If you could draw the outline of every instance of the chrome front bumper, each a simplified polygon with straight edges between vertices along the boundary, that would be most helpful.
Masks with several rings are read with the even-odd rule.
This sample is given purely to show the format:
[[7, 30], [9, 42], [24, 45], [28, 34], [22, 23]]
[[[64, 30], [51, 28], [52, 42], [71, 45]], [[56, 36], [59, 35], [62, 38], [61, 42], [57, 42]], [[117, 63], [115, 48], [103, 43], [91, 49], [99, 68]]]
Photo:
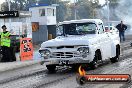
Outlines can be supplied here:
[[72, 58], [66, 59], [65, 58], [61, 59], [63, 58], [59, 59], [53, 58], [51, 59], [47, 60], [49, 59], [45, 60], [44, 59], [44, 64], [47, 65], [54, 65], [59, 66], [66, 65], [79, 64], [83, 64], [90, 63], [90, 61], [89, 60], [85, 60], [81, 58], [77, 58], [71, 59]]

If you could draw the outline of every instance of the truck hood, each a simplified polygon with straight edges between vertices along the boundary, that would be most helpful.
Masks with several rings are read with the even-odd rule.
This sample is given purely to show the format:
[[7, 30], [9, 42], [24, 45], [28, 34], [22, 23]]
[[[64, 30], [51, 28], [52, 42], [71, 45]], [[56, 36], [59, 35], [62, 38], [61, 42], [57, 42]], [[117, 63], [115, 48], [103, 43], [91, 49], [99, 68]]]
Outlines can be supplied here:
[[94, 40], [92, 39], [96, 36], [92, 34], [93, 35], [75, 35], [77, 36], [73, 35], [75, 36], [69, 35], [65, 37], [64, 36], [60, 36], [54, 39], [44, 42], [41, 44], [41, 48], [49, 47], [58, 46], [65, 46], [78, 45], [88, 45], [89, 44], [89, 40], [92, 41], [90, 40]]

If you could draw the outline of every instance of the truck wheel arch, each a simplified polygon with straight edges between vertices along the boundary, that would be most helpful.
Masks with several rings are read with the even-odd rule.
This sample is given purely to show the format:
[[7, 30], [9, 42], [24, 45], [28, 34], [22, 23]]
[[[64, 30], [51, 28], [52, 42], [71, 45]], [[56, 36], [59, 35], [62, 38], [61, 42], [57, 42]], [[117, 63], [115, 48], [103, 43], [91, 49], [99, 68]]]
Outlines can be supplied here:
[[100, 49], [97, 49], [95, 52], [94, 58], [92, 62], [90, 62], [90, 65], [91, 69], [96, 69], [98, 66], [98, 60], [102, 60], [102, 57]]
[[101, 51], [102, 50], [98, 49], [94, 52], [96, 53], [100, 56], [99, 60], [102, 60], [102, 56]]
[[115, 48], [116, 53], [114, 57], [110, 58], [111, 62], [113, 63], [118, 62], [120, 54], [120, 45], [118, 45], [120, 44], [116, 45], [116, 50]]
[[119, 49], [118, 54], [119, 56], [120, 54], [120, 45], [118, 45], [120, 44], [116, 45], [116, 53], [118, 48]]

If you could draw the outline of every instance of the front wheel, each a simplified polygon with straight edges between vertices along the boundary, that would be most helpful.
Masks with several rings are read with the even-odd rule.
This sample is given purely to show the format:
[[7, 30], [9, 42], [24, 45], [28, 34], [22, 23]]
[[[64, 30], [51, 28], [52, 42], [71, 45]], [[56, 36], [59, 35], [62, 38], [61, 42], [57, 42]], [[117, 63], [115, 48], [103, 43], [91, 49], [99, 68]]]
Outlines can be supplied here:
[[54, 65], [46, 65], [47, 68], [49, 72], [55, 72], [56, 66]]
[[97, 68], [99, 64], [99, 60], [101, 60], [102, 59], [101, 52], [96, 52], [95, 55], [94, 59], [90, 64], [90, 68], [93, 70]]
[[80, 65], [79, 64], [75, 64], [71, 66], [73, 71], [78, 71], [78, 69]]

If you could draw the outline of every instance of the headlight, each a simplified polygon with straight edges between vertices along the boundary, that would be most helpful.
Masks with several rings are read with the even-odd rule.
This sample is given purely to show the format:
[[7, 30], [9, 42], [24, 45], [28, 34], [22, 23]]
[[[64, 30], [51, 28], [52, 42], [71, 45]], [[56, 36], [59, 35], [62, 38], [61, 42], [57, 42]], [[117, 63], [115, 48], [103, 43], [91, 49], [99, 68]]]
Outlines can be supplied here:
[[43, 58], [44, 57], [46, 59], [48, 59], [50, 57], [51, 53], [48, 49], [43, 49], [45, 50], [39, 50], [39, 52]]
[[89, 47], [80, 47], [80, 49], [79, 47], [77, 51], [82, 54], [88, 54], [89, 52]]
[[77, 50], [79, 53], [83, 53], [84, 52], [84, 48], [83, 47], [79, 47], [81, 48], [77, 48], [79, 49]]
[[89, 47], [80, 47], [80, 49], [79, 47], [77, 51], [81, 54], [81, 56], [84, 58], [86, 58], [89, 52]]

